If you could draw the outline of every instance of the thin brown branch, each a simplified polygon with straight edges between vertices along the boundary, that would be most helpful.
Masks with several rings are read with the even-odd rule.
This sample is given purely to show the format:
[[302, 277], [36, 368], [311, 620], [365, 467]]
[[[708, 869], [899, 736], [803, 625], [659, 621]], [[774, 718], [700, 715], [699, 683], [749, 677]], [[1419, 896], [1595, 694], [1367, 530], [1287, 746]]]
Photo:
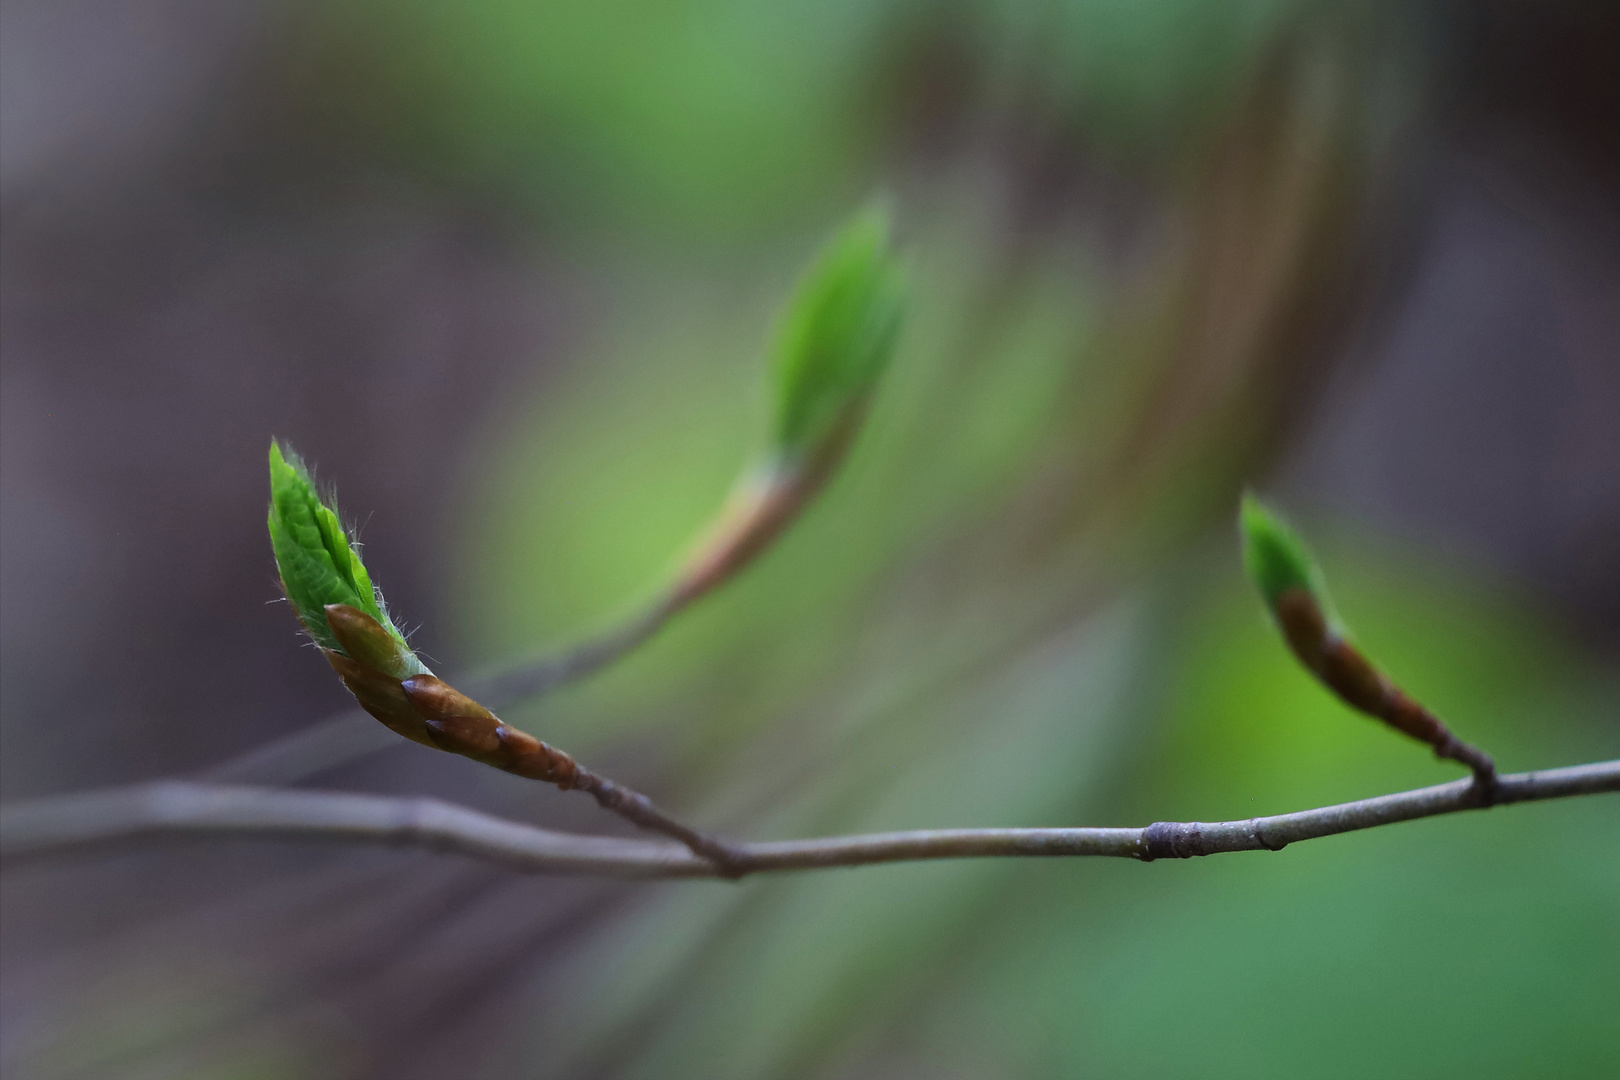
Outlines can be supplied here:
[[1493, 759], [1482, 750], [1458, 738], [1440, 718], [1400, 688], [1339, 630], [1331, 626], [1318, 598], [1307, 587], [1291, 587], [1271, 601], [1275, 616], [1294, 655], [1346, 704], [1389, 725], [1393, 729], [1431, 746], [1437, 756], [1457, 761], [1474, 772], [1476, 784], [1488, 795], [1495, 783], [1496, 769]]
[[[401, 739], [360, 708], [352, 708], [202, 771], [197, 779], [214, 783], [290, 784], [401, 743]], [[485, 676], [466, 680], [469, 694], [498, 710], [590, 675], [621, 658], [652, 637], [685, 605], [665, 594], [616, 626], [558, 654], [527, 661]]]
[[[278, 790], [172, 781], [27, 802], [0, 810], [0, 854], [9, 859], [154, 836], [215, 835], [309, 838], [420, 847], [501, 863], [526, 872], [651, 878], [740, 876], [758, 872], [817, 869], [925, 859], [1106, 856], [1151, 860], [1256, 850], [1278, 850], [1291, 843], [1427, 817], [1486, 808], [1472, 779], [1289, 814], [1214, 823], [1159, 822], [1144, 828], [1056, 828], [935, 830], [740, 844], [727, 850], [728, 864], [721, 867], [684, 847], [657, 841], [574, 835], [529, 826], [430, 799]], [[1493, 806], [1620, 791], [1620, 760], [1497, 777]]]
[[740, 877], [747, 856], [737, 847], [694, 829], [661, 810], [646, 796], [580, 766], [571, 789], [585, 791], [593, 796], [601, 807], [622, 817], [643, 829], [663, 834], [677, 840], [695, 854], [711, 862], [727, 877]]
[[[328, 604], [323, 617], [338, 647], [321, 651], [365, 711], [391, 733], [432, 748], [456, 754], [522, 777], [590, 793], [601, 807], [643, 828], [677, 840], [728, 874], [734, 862], [732, 848], [664, 813], [646, 796], [580, 766], [570, 755], [504, 722], [486, 706], [433, 674], [404, 667], [398, 653], [404, 643], [368, 614], [347, 604]], [[541, 668], [513, 673], [492, 688], [498, 696], [531, 693], [592, 671], [620, 657], [646, 639], [699, 592], [676, 591], [615, 630]], [[345, 740], [338, 745], [363, 751], [365, 746]]]

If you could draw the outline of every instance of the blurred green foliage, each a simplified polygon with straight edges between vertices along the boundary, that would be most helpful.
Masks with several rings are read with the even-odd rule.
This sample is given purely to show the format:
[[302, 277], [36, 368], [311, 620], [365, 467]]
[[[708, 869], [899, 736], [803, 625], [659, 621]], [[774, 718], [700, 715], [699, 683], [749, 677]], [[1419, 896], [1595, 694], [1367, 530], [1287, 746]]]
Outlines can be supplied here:
[[557, 226], [631, 227], [688, 244], [717, 236], [733, 243], [864, 195], [872, 160], [892, 156], [904, 131], [895, 96], [906, 70], [939, 42], [965, 55], [965, 93], [1032, 93], [1083, 126], [1096, 145], [1125, 161], [1164, 161], [1208, 135], [1274, 37], [1310, 5], [1302, 0], [1151, 0], [960, 0], [940, 5], [850, 0], [804, 5], [718, 0], [524, 3], [519, 0], [339, 0], [309, 7], [296, 56], [296, 76], [314, 124], [374, 155], [424, 171], [457, 188], [480, 187], [535, 209]]
[[[619, 668], [524, 715], [531, 730], [589, 754], [662, 746], [704, 818], [759, 837], [918, 827], [1209, 820], [1277, 812], [1442, 781], [1457, 771], [1339, 704], [1291, 659], [1247, 583], [1227, 509], [1191, 551], [1126, 574], [1129, 596], [1058, 632], [1030, 635], [1049, 593], [1100, 572], [1073, 554], [1033, 567], [961, 556], [960, 537], [1002, 524], [1030, 475], [1072, 447], [1073, 422], [1132, 398], [1131, 374], [1097, 358], [1099, 281], [1051, 263], [994, 319], [972, 304], [975, 237], [947, 225], [918, 242], [917, 321], [846, 472], [800, 525], [746, 577]], [[530, 1038], [496, 1059], [489, 1076], [543, 1058], [564, 1075], [733, 1077], [887, 1075], [1303, 1076], [1589, 1074], [1610, 1054], [1604, 1002], [1620, 991], [1620, 874], [1588, 849], [1620, 823], [1615, 806], [1597, 800], [1427, 822], [1306, 845], [1282, 853], [1160, 865], [974, 863], [884, 868], [717, 886], [654, 886], [632, 912], [535, 977]], [[625, 608], [712, 508], [762, 425], [761, 374], [752, 343], [771, 306], [765, 291], [724, 283], [643, 286], [659, 300], [603, 338], [598, 355], [551, 383], [490, 451], [461, 563], [462, 622], [483, 654], [519, 653]], [[1446, 570], [1316, 522], [1346, 612], [1396, 679], [1513, 769], [1611, 756], [1616, 687], [1599, 679], [1532, 607], [1456, 568]], [[993, 361], [949, 346], [971, 337]]]
[[[600, 215], [604, 201], [635, 215], [643, 225], [685, 210], [712, 228], [754, 227], [785, 200], [823, 199], [853, 182], [848, 163], [861, 140], [856, 118], [883, 5], [845, 2], [800, 6], [714, 0], [705, 3], [573, 2], [541, 4], [494, 0], [460, 4], [349, 0], [317, 9], [306, 59], [313, 103], [321, 116], [347, 134], [361, 130], [381, 151], [459, 183], [487, 183], [506, 194]], [[366, 92], [331, 95], [331, 86], [355, 79], [358, 70]]]
[[[1620, 990], [1620, 864], [1593, 853], [1593, 838], [1614, 835], [1620, 818], [1611, 799], [1572, 806], [1463, 816], [1301, 845], [1274, 856], [1176, 864], [1161, 880], [1133, 866], [1100, 866], [1072, 872], [1028, 868], [993, 918], [997, 928], [961, 966], [972, 973], [919, 1023], [919, 1039], [998, 1027], [1025, 1075], [1181, 1076], [1600, 1075], [1614, 1059], [1608, 1003]], [[1151, 751], [1130, 772], [1126, 819], [1217, 820], [1315, 805], [1427, 783], [1455, 772], [1336, 703], [1293, 663], [1229, 571], [1210, 574], [1186, 623]], [[1613, 755], [1614, 687], [1581, 670], [1533, 611], [1432, 566], [1364, 547], [1332, 560], [1345, 605], [1380, 654], [1398, 658], [1398, 674], [1462, 730], [1520, 768]]]

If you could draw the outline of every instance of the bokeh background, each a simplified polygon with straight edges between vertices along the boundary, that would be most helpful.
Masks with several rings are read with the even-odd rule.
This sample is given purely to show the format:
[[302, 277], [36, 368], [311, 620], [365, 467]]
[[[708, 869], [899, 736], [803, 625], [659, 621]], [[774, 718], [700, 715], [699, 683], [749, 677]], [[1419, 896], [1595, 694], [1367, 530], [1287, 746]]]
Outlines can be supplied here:
[[[358, 728], [299, 743], [347, 700], [279, 604], [264, 526], [266, 444], [285, 437], [339, 484], [374, 571], [440, 671], [473, 673], [562, 646], [634, 609], [655, 587], [762, 437], [762, 354], [785, 289], [827, 231], [875, 191], [888, 194], [914, 269], [915, 303], [900, 355], [848, 465], [810, 514], [757, 567], [614, 670], [507, 717], [719, 832], [760, 838], [930, 826], [1148, 823], [1280, 812], [1450, 779], [1456, 772], [1334, 703], [1288, 660], [1240, 575], [1232, 518], [1244, 484], [1271, 493], [1316, 542], [1341, 608], [1373, 656], [1511, 771], [1620, 754], [1620, 8], [1602, 3], [1349, 3], [1080, 0], [829, 1], [4, 0], [0, 96], [4, 800], [175, 775], [443, 797], [554, 828], [621, 832], [582, 800]], [[14, 1080], [605, 1077], [1603, 1077], [1620, 1070], [1620, 806], [1611, 797], [1467, 815], [1190, 864], [957, 862], [709, 884], [537, 879], [430, 853], [252, 841], [157, 844], [8, 867], [3, 877], [0, 1066]]]

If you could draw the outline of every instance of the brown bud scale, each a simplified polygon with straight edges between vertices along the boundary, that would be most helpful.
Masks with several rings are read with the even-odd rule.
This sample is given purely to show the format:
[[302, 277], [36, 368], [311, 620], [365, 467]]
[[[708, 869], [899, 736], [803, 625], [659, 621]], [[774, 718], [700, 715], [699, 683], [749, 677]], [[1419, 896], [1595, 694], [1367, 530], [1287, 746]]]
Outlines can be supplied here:
[[343, 604], [330, 604], [324, 610], [328, 625], [343, 650], [350, 658], [367, 667], [397, 679], [409, 674], [413, 666], [409, 653], [392, 634], [368, 614], [352, 606]]
[[415, 675], [402, 681], [403, 692], [422, 715], [429, 719], [457, 717], [476, 717], [493, 722], [496, 717], [488, 709], [435, 676], [429, 675]]
[[335, 652], [323, 650], [323, 654], [363, 709], [398, 734], [424, 745], [435, 746], [421, 715], [408, 700], [399, 680], [361, 664], [351, 658]]
[[509, 754], [509, 764], [503, 766], [506, 770], [528, 778], [554, 783], [564, 790], [574, 787], [578, 774], [578, 766], [571, 757], [528, 734], [502, 724], [497, 732]]
[[447, 751], [482, 760], [497, 753], [502, 747], [497, 732], [498, 722], [482, 717], [463, 717], [453, 716], [426, 719], [426, 727], [437, 746]]

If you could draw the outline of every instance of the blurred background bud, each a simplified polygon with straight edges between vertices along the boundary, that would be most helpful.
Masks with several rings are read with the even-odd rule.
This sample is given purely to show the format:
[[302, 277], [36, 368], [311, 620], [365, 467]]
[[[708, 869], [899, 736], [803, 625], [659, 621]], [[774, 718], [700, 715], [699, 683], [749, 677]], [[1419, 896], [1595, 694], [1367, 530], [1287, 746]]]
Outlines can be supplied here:
[[770, 366], [772, 410], [770, 432], [764, 456], [745, 470], [716, 517], [677, 575], [670, 602], [678, 608], [714, 589], [752, 561], [793, 522], [835, 472], [856, 436], [878, 382], [890, 363], [901, 328], [905, 298], [904, 273], [891, 249], [887, 211], [874, 203], [847, 222], [821, 252], [799, 282], [783, 316]]
[[850, 436], [880, 377], [891, 361], [902, 320], [905, 298], [904, 274], [891, 250], [887, 212], [875, 204], [851, 219], [828, 244], [798, 286], [787, 310], [772, 357], [773, 409], [770, 447], [779, 468], [822, 469], [821, 459], [835, 455]]
[[1251, 493], [1245, 492], [1240, 511], [1240, 527], [1243, 561], [1248, 574], [1274, 613], [1280, 597], [1291, 589], [1303, 590], [1325, 614], [1329, 609], [1324, 582], [1320, 571], [1298, 534]]

